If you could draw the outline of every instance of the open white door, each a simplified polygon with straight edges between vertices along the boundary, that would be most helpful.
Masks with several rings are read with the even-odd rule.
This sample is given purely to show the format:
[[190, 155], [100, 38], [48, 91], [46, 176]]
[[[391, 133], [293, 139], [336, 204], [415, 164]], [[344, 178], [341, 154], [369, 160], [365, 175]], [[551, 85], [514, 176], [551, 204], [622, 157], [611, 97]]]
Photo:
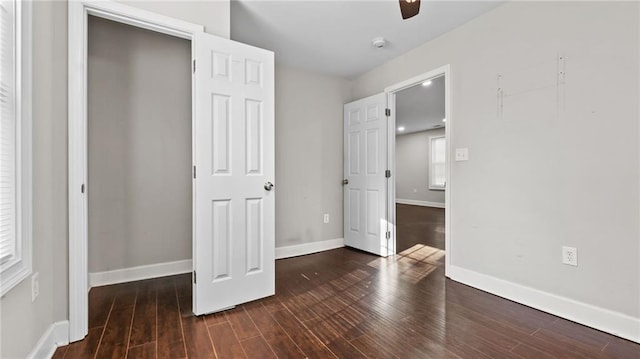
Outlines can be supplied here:
[[387, 191], [387, 137], [386, 94], [383, 93], [349, 103], [344, 106], [344, 233], [345, 245], [386, 257], [389, 241], [386, 205]]
[[195, 93], [194, 164], [194, 223], [193, 256], [194, 264], [193, 311], [197, 315], [219, 311], [246, 302], [275, 294], [275, 247], [274, 195], [271, 183], [274, 178], [274, 56], [272, 52], [207, 34], [196, 34], [193, 43], [195, 56], [194, 73]]

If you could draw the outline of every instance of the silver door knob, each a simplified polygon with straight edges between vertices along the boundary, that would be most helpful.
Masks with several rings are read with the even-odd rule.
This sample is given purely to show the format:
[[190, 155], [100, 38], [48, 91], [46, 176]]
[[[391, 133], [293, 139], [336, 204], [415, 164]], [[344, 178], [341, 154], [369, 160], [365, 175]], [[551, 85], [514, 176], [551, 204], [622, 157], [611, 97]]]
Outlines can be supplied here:
[[348, 179], [344, 179], [342, 183], [344, 184], [342, 185], [348, 185], [349, 184], [349, 180]]
[[270, 182], [266, 182], [264, 186], [264, 189], [268, 191], [271, 191], [273, 189], [274, 185], [274, 184]]

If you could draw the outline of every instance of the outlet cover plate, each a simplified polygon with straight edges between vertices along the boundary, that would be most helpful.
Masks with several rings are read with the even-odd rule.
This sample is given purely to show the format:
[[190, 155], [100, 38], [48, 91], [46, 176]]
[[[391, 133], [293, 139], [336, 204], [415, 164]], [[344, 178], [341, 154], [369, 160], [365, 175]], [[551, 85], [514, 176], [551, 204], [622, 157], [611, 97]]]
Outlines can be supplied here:
[[562, 263], [567, 265], [576, 266], [578, 265], [578, 255], [577, 248], [573, 247], [563, 246], [562, 249]]

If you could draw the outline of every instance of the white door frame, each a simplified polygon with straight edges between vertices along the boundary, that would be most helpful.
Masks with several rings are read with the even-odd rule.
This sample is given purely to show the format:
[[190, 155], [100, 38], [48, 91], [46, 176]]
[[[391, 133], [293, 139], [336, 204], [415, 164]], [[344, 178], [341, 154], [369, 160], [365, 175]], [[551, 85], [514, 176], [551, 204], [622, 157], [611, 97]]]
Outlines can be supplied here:
[[446, 184], [445, 191], [445, 276], [449, 277], [452, 253], [451, 248], [452, 233], [451, 228], [451, 179], [452, 127], [452, 120], [450, 94], [451, 73], [449, 64], [438, 68], [385, 88], [385, 91], [388, 95], [388, 105], [391, 111], [391, 115], [389, 119], [388, 144], [388, 154], [389, 168], [393, 168], [393, 174], [390, 179], [389, 184], [388, 196], [389, 206], [389, 221], [391, 227], [391, 254], [395, 254], [396, 250], [396, 190], [396, 185], [395, 174], [397, 174], [395, 152], [395, 145], [396, 129], [395, 131], [396, 116], [395, 97], [397, 92], [419, 84], [429, 79], [444, 75], [445, 77], [445, 117], [447, 121], [445, 128], [446, 154], [445, 177]]
[[[68, 190], [69, 260], [69, 342], [83, 339], [88, 331], [88, 201], [85, 189], [88, 177], [87, 116], [87, 58], [88, 36], [88, 16], [91, 15], [157, 32], [190, 40], [195, 34], [205, 31], [203, 26], [178, 20], [111, 1], [99, 0], [80, 0], [68, 2]], [[192, 116], [195, 114], [193, 90], [192, 85]], [[196, 119], [192, 117], [192, 124]]]

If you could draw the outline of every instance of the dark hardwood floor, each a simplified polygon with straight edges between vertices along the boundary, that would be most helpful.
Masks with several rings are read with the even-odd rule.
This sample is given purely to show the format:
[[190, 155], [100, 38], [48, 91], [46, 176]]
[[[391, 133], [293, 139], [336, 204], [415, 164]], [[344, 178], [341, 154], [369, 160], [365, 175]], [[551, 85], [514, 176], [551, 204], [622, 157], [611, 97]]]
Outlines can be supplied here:
[[396, 215], [397, 225], [396, 230], [397, 240], [396, 244], [397, 252], [399, 253], [418, 244], [422, 244], [439, 249], [444, 250], [445, 234], [445, 210], [441, 208], [437, 208], [411, 205], [396, 204]]
[[437, 232], [429, 235], [434, 242], [406, 244], [406, 248], [393, 258], [382, 258], [345, 248], [276, 261], [276, 296], [239, 306], [226, 312], [199, 317], [191, 315], [191, 276], [183, 275], [96, 288], [90, 291], [90, 328], [88, 336], [83, 340], [58, 349], [53, 358], [342, 358], [635, 358], [640, 358], [640, 345], [609, 335], [454, 282], [444, 277], [444, 252], [437, 248], [442, 225], [414, 223], [410, 226]]

